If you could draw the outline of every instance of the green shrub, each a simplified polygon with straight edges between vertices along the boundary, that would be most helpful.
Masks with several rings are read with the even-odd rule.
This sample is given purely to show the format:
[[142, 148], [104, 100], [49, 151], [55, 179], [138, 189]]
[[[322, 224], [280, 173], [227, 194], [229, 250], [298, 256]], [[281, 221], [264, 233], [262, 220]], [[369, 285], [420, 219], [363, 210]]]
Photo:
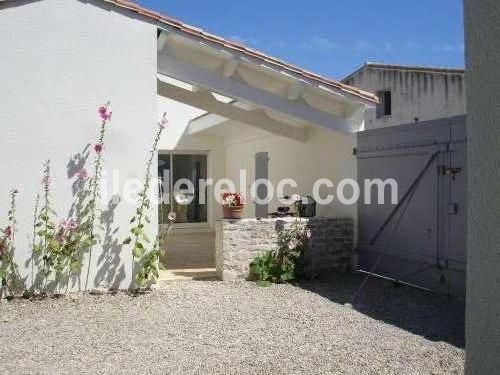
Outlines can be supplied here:
[[292, 281], [297, 278], [297, 275], [302, 263], [302, 259], [307, 247], [310, 236], [310, 232], [297, 218], [290, 228], [281, 230], [278, 234], [278, 248], [268, 251], [255, 258], [250, 265], [250, 279], [255, 281], [262, 282], [283, 283]]
[[290, 257], [286, 256], [282, 257], [278, 256], [277, 251], [268, 251], [254, 259], [250, 265], [250, 279], [254, 281], [278, 283], [290, 282], [296, 278], [296, 261], [295, 257]]

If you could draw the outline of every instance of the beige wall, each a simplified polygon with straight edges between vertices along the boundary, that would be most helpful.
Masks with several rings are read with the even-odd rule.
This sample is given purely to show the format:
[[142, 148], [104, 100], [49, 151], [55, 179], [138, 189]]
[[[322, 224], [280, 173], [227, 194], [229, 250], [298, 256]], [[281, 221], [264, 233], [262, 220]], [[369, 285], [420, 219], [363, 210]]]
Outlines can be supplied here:
[[[199, 116], [202, 111], [166, 98], [158, 97], [158, 111], [169, 113], [170, 123], [167, 133], [167, 138], [161, 143], [160, 152], [208, 152], [208, 177], [214, 179], [228, 178], [235, 182], [237, 190], [244, 192], [248, 195], [255, 176], [255, 153], [260, 152], [269, 152], [269, 177], [275, 188], [282, 178], [294, 178], [300, 187], [296, 189], [287, 188], [286, 193], [311, 194], [314, 183], [318, 178], [329, 178], [335, 185], [342, 179], [347, 178], [356, 179], [356, 165], [352, 150], [355, 146], [355, 136], [317, 127], [310, 127], [308, 142], [301, 142], [279, 136], [236, 122], [231, 121], [218, 128], [203, 135], [189, 135], [187, 128], [191, 119]], [[332, 204], [318, 207], [318, 216], [340, 216], [356, 218], [356, 207], [352, 205], [343, 205], [336, 198]], [[209, 225], [213, 227], [213, 222], [221, 216], [221, 209], [214, 199], [213, 188], [209, 188]], [[247, 185], [239, 186], [240, 169], [247, 169]], [[254, 203], [249, 203], [245, 210], [245, 217], [254, 217]], [[332, 194], [336, 195], [335, 186], [332, 190], [323, 185], [320, 191], [322, 195]], [[270, 211], [276, 211], [278, 204], [276, 196], [269, 206]], [[348, 186], [345, 190], [347, 198], [351, 196]]]
[[[269, 152], [269, 178], [275, 188], [280, 180], [286, 178], [292, 178], [299, 184], [297, 189], [287, 188], [284, 193], [298, 193], [303, 195], [312, 194], [313, 185], [318, 178], [328, 178], [336, 185], [342, 178], [350, 178], [355, 179], [355, 156], [353, 156], [353, 149], [355, 140], [354, 136], [319, 128], [313, 128], [310, 132], [310, 139], [306, 142], [299, 142], [282, 137], [270, 136], [243, 143], [238, 142], [234, 144], [229, 143], [226, 147], [226, 176], [237, 181], [240, 168], [246, 168], [248, 172], [248, 181], [246, 187], [239, 187], [243, 191], [250, 192], [250, 185], [254, 182], [255, 170], [255, 153], [260, 152]], [[347, 206], [340, 203], [336, 198], [332, 204], [323, 206], [318, 205], [317, 216], [338, 216], [355, 217], [356, 210], [354, 206]], [[324, 185], [320, 191], [325, 197], [328, 193], [336, 195], [335, 189], [329, 189]], [[275, 211], [279, 204], [276, 196], [269, 206], [269, 211]], [[246, 217], [254, 217], [254, 204], [246, 208]], [[346, 187], [346, 196], [349, 197], [348, 192]]]
[[500, 370], [500, 170], [500, 68], [500, 2], [496, 0], [465, 0], [466, 34], [468, 117], [468, 150], [469, 166], [468, 170], [469, 186], [469, 194], [467, 284], [466, 342], [466, 371], [470, 375], [498, 374]]
[[383, 69], [368, 66], [361, 70], [345, 81], [349, 84], [375, 93], [384, 90], [390, 90], [392, 94], [392, 116], [377, 118], [375, 109], [366, 111], [365, 129], [373, 129], [389, 126], [411, 123], [417, 118], [421, 121], [466, 114], [465, 103], [466, 99], [464, 74], [423, 72], [400, 69]]

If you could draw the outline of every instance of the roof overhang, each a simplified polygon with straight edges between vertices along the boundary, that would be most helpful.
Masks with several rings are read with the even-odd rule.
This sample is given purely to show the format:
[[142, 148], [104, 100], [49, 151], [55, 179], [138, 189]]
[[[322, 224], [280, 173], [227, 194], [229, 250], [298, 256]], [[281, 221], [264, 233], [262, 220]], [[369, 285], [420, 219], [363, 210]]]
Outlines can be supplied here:
[[[158, 94], [192, 105], [218, 115], [222, 118], [228, 118], [252, 125], [264, 124], [280, 133], [286, 133], [287, 125], [295, 121], [305, 125], [316, 125], [348, 133], [356, 132], [362, 125], [364, 109], [374, 105], [374, 101], [345, 91], [343, 89], [308, 80], [272, 65], [266, 64], [239, 53], [222, 48], [172, 30], [161, 29], [158, 35], [158, 73], [190, 85], [191, 89], [181, 88], [159, 78], [158, 83]], [[212, 97], [214, 93], [222, 95], [232, 100], [233, 104], [221, 103]], [[295, 129], [288, 129], [296, 134], [292, 138], [303, 139], [303, 135]], [[234, 101], [252, 108], [246, 109], [234, 105]], [[276, 118], [285, 118], [293, 121], [280, 121]]]
[[375, 104], [379, 101], [375, 94], [350, 86], [335, 80], [324, 77], [291, 64], [284, 61], [238, 43], [207, 32], [200, 28], [186, 24], [176, 19], [140, 6], [133, 1], [125, 0], [102, 0], [103, 2], [137, 14], [144, 18], [156, 23], [160, 29], [173, 32], [225, 51], [231, 54], [239, 55], [263, 64], [314, 84], [323, 85], [331, 89], [336, 89], [341, 91], [347, 95], [351, 95], [368, 103]]
[[[177, 94], [171, 99], [178, 99], [187, 103], [203, 103], [202, 109], [215, 108], [214, 113], [225, 117], [224, 113], [237, 114], [238, 118], [232, 120], [248, 122], [254, 118], [252, 125], [256, 126], [256, 120], [270, 124], [273, 130], [286, 128], [282, 125], [289, 125], [296, 122], [306, 125], [316, 125], [345, 132], [356, 132], [362, 125], [364, 110], [378, 103], [376, 95], [305, 70], [258, 51], [209, 33], [143, 7], [132, 1], [124, 0], [103, 0], [93, 5], [106, 4], [125, 14], [150, 23], [158, 27], [158, 73], [192, 85], [192, 90], [174, 90], [159, 79], [158, 83], [159, 93]], [[252, 106], [250, 111], [225, 103], [223, 105], [210, 99], [215, 94], [223, 95], [234, 102]], [[1, 0], [2, 3], [23, 4], [23, 1]]]
[[[160, 30], [186, 38], [225, 53], [235, 59], [225, 67], [224, 74], [231, 75], [237, 68], [240, 59], [250, 61], [257, 65], [261, 65], [265, 69], [269, 69], [297, 79], [306, 84], [315, 86], [321, 89], [339, 92], [344, 96], [368, 105], [374, 105], [379, 101], [375, 94], [353, 87], [341, 82], [321, 76], [284, 61], [238, 43], [207, 32], [197, 27], [191, 26], [173, 18], [144, 7], [131, 0], [101, 0], [93, 5], [107, 5], [111, 8], [113, 7], [125, 14], [132, 16], [136, 15], [140, 19], [154, 24], [159, 28], [159, 36], [158, 45], [163, 48], [168, 41], [168, 35], [160, 31]], [[0, 3], [21, 5], [31, 1], [15, 0], [0, 0]], [[290, 95], [293, 97], [299, 95], [302, 87], [299, 83]]]

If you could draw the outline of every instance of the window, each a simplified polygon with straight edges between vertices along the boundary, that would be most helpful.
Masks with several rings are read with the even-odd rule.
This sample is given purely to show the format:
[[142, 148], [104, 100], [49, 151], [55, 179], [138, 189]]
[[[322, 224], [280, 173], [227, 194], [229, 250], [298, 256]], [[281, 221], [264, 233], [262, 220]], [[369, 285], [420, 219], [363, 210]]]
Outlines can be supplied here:
[[377, 106], [376, 110], [376, 114], [377, 118], [381, 118], [387, 116], [391, 116], [392, 112], [392, 104], [391, 91], [385, 90], [386, 91], [381, 91], [377, 92], [378, 97], [380, 102]]
[[[200, 180], [206, 180], [207, 176], [207, 156], [200, 154], [165, 154], [159, 155], [158, 164], [158, 176], [161, 182], [162, 195], [163, 201], [160, 205], [159, 210], [159, 223], [162, 224], [168, 223], [168, 214], [175, 211], [176, 217], [175, 223], [207, 223], [207, 190], [200, 190]], [[181, 204], [182, 201], [190, 198], [191, 202], [187, 204]], [[191, 187], [186, 183], [177, 183], [181, 180], [191, 182]]]

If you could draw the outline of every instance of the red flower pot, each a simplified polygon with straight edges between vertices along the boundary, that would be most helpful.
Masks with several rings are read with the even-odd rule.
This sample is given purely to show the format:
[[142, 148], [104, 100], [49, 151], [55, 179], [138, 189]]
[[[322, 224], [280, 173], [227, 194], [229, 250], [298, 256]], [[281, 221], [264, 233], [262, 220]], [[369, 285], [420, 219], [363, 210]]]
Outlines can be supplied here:
[[226, 219], [241, 219], [244, 208], [243, 204], [240, 206], [223, 206], [223, 218]]

